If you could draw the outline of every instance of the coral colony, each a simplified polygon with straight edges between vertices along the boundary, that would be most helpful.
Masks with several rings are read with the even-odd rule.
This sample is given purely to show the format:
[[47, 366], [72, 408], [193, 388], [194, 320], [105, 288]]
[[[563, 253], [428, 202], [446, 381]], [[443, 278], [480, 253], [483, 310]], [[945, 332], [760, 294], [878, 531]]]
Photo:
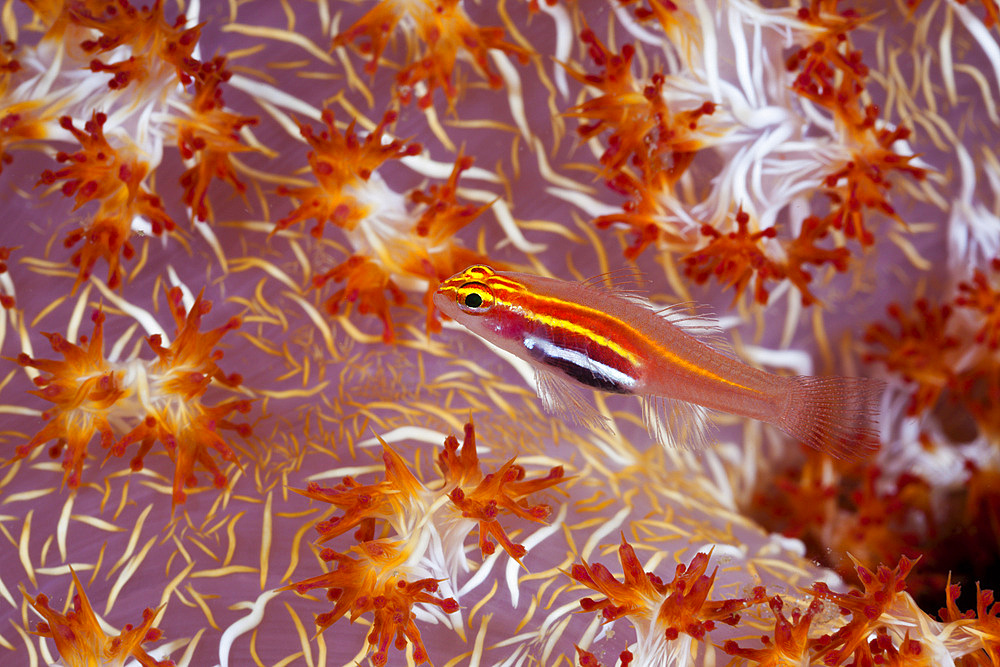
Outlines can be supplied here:
[[[795, 0], [337, 0], [229, 3], [110, 0], [7, 0], [0, 14], [0, 598], [0, 663], [26, 665], [586, 665], [1000, 665], [1000, 320], [1000, 8], [994, 0]], [[857, 460], [835, 460], [753, 420], [712, 414], [714, 446], [696, 452], [652, 443], [634, 402], [587, 390], [606, 431], [545, 414], [527, 365], [470, 334], [436, 310], [432, 297], [442, 281], [474, 264], [575, 281], [603, 274], [661, 306], [709, 303], [735, 356], [774, 374], [875, 376], [888, 383], [879, 408], [878, 451]]]

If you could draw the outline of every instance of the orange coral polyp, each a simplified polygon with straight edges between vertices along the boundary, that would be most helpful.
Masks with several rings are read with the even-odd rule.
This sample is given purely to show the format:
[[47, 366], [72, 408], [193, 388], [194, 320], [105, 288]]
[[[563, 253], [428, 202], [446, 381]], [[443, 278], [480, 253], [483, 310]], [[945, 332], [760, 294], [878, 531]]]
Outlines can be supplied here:
[[[955, 299], [955, 305], [962, 308], [977, 311], [977, 316], [981, 317], [983, 321], [975, 336], [976, 342], [994, 351], [1000, 349], [1000, 281], [995, 281], [995, 286], [984, 271], [976, 269], [970, 281], [962, 281], [958, 286], [959, 295]], [[993, 258], [991, 262], [991, 269], [996, 278], [1000, 280], [1000, 258]]]
[[782, 611], [784, 603], [780, 597], [774, 596], [768, 602], [775, 618], [773, 640], [767, 634], [761, 637], [762, 648], [745, 648], [730, 639], [724, 643], [723, 649], [727, 654], [741, 657], [761, 665], [773, 666], [806, 664], [810, 647], [809, 632], [813, 619], [823, 608], [822, 601], [813, 599], [804, 614], [798, 609], [793, 609], [790, 620]]
[[527, 480], [525, 470], [511, 459], [495, 473], [483, 475], [476, 450], [474, 425], [470, 421], [466, 426], [460, 454], [457, 438], [449, 435], [438, 457], [438, 462], [450, 500], [464, 518], [478, 521], [480, 551], [486, 555], [494, 554], [496, 542], [513, 558], [519, 562], [526, 552], [523, 546], [514, 544], [498, 521], [498, 517], [502, 510], [531, 521], [544, 522], [551, 510], [545, 504], [529, 505], [525, 499], [527, 495], [552, 487], [566, 480], [562, 466], [553, 467], [546, 476]]
[[108, 285], [113, 289], [119, 287], [123, 277], [121, 258], [130, 259], [134, 253], [130, 241], [132, 220], [139, 215], [150, 221], [152, 233], [157, 235], [174, 230], [175, 224], [165, 211], [159, 197], [146, 190], [143, 184], [149, 169], [147, 164], [141, 161], [127, 148], [115, 149], [108, 142], [102, 129], [108, 118], [104, 113], [94, 112], [82, 131], [76, 127], [69, 116], [60, 118], [60, 125], [71, 132], [83, 149], [75, 153], [58, 152], [56, 160], [69, 165], [56, 171], [48, 170], [43, 171], [37, 185], [51, 185], [64, 180], [61, 190], [64, 195], [75, 199], [74, 210], [95, 199], [101, 203], [94, 219], [88, 226], [75, 229], [68, 234], [64, 242], [66, 248], [72, 247], [82, 240], [84, 244], [71, 258], [72, 264], [80, 269], [74, 290], [89, 277], [97, 260], [103, 257], [109, 264]]
[[834, 593], [825, 583], [816, 582], [810, 592], [818, 599], [829, 600], [839, 605], [842, 614], [851, 616], [851, 620], [832, 635], [816, 642], [816, 652], [813, 656], [814, 660], [825, 659], [827, 664], [836, 664], [859, 650], [868, 651], [867, 637], [871, 634], [883, 612], [897, 601], [897, 597], [905, 592], [905, 579], [917, 561], [902, 557], [894, 570], [880, 564], [874, 573], [859, 564], [856, 569], [865, 592], [852, 590], [847, 593]]
[[956, 602], [961, 593], [961, 586], [951, 584], [951, 574], [946, 589], [946, 606], [938, 612], [944, 622], [960, 622], [968, 628], [978, 640], [982, 649], [987, 655], [991, 664], [1000, 664], [1000, 603], [995, 602], [994, 590], [982, 589], [978, 582], [976, 586], [976, 609], [963, 612], [959, 610]]
[[417, 189], [409, 194], [409, 200], [425, 208], [413, 229], [419, 237], [427, 238], [432, 247], [448, 241], [451, 237], [470, 223], [489, 207], [489, 203], [478, 207], [472, 204], [459, 204], [457, 198], [458, 180], [463, 172], [471, 168], [474, 161], [472, 157], [459, 154], [449, 178], [444, 185], [430, 185], [426, 193]]
[[625, 617], [632, 617], [633, 623], [647, 620], [668, 640], [677, 639], [680, 633], [684, 633], [699, 640], [715, 628], [716, 621], [734, 626], [739, 620], [738, 612], [750, 606], [761, 603], [765, 598], [763, 586], [755, 588], [751, 597], [716, 601], [708, 600], [717, 570], [710, 575], [705, 574], [712, 553], [697, 553], [688, 565], [678, 564], [672, 582], [664, 584], [657, 575], [645, 572], [632, 547], [622, 533], [622, 542], [618, 550], [623, 572], [623, 581], [619, 582], [606, 567], [597, 563], [589, 565], [585, 562], [573, 565], [570, 576], [578, 582], [605, 596], [601, 601], [585, 597], [580, 603], [584, 611], [600, 611], [605, 621], [609, 622]]
[[25, 592], [21, 591], [27, 601], [44, 620], [36, 625], [36, 634], [54, 640], [58, 653], [68, 667], [92, 667], [97, 664], [112, 667], [121, 667], [132, 657], [145, 667], [174, 667], [174, 662], [170, 660], [159, 661], [151, 657], [140, 644], [159, 640], [163, 633], [152, 625], [159, 610], [147, 608], [143, 611], [143, 622], [138, 626], [127, 624], [118, 636], [109, 636], [103, 631], [84, 590], [75, 572], [70, 570], [78, 593], [73, 598], [73, 609], [65, 615], [51, 608], [47, 596], [42, 593], [33, 598]]
[[[352, 622], [364, 613], [373, 613], [372, 630], [368, 636], [369, 648], [374, 647], [373, 664], [385, 665], [390, 642], [400, 651], [411, 643], [417, 664], [428, 660], [411, 610], [414, 603], [436, 605], [448, 614], [458, 610], [457, 600], [435, 596], [439, 580], [425, 576], [466, 562], [464, 540], [474, 526], [479, 525], [481, 551], [484, 555], [494, 552], [493, 538], [519, 563], [527, 549], [512, 542], [497, 519], [505, 512], [539, 522], [549, 514], [548, 506], [527, 504], [525, 495], [564, 482], [562, 467], [553, 468], [546, 477], [527, 479], [524, 469], [510, 461], [494, 474], [483, 474], [476, 451], [474, 427], [471, 422], [465, 425], [465, 435], [460, 452], [457, 438], [449, 436], [437, 458], [442, 477], [441, 483], [427, 487], [416, 477], [396, 451], [382, 440], [385, 480], [363, 485], [348, 476], [332, 489], [314, 483], [297, 492], [312, 499], [329, 503], [344, 513], [315, 525], [320, 535], [316, 543], [324, 543], [357, 527], [354, 537], [360, 542], [343, 553], [328, 547], [321, 550], [321, 558], [334, 564], [334, 570], [285, 587], [303, 593], [316, 588], [325, 588], [333, 609], [316, 617], [317, 624], [322, 631], [347, 614]], [[381, 528], [387, 526], [395, 531], [390, 537], [381, 537]], [[446, 497], [458, 511], [447, 510]], [[428, 543], [440, 544], [436, 549], [428, 549]]]
[[[211, 305], [198, 296], [189, 314], [182, 307], [179, 287], [168, 291], [168, 302], [178, 328], [177, 338], [170, 347], [162, 347], [158, 334], [146, 339], [158, 358], [152, 361], [109, 362], [103, 355], [103, 312], [93, 315], [94, 331], [85, 349], [86, 337], [81, 337], [81, 345], [72, 344], [57, 334], [47, 334], [52, 348], [63, 356], [62, 360], [33, 358], [21, 353], [18, 363], [38, 369], [44, 374], [34, 380], [38, 390], [30, 392], [54, 404], [42, 416], [50, 421], [27, 443], [17, 448], [15, 458], [23, 458], [40, 445], [56, 439], [55, 456], [65, 447], [64, 482], [73, 488], [78, 486], [89, 443], [99, 432], [102, 446], [110, 456], [125, 456], [128, 446], [138, 442], [140, 447], [129, 463], [134, 471], [142, 468], [143, 458], [159, 440], [167, 449], [175, 465], [173, 496], [175, 504], [185, 501], [184, 486], [194, 484], [193, 466], [199, 464], [211, 474], [216, 487], [223, 488], [227, 479], [210, 454], [213, 449], [226, 461], [238, 462], [234, 451], [218, 431], [233, 430], [247, 438], [251, 427], [227, 420], [233, 412], [246, 413], [251, 409], [248, 399], [226, 399], [210, 407], [200, 400], [212, 381], [231, 387], [242, 383], [239, 374], [225, 375], [217, 365], [222, 353], [214, 348], [224, 334], [240, 326], [239, 317], [209, 332], [199, 332], [202, 316], [209, 312]], [[137, 424], [116, 441], [112, 424]], [[125, 372], [145, 375], [144, 382], [124, 383]]]
[[65, 447], [66, 453], [62, 465], [64, 469], [63, 482], [71, 488], [78, 488], [89, 443], [95, 434], [100, 434], [102, 446], [106, 448], [113, 442], [114, 436], [108, 417], [113, 406], [127, 394], [121, 384], [120, 374], [103, 356], [103, 324], [106, 316], [99, 310], [93, 315], [94, 328], [88, 344], [86, 337], [81, 337], [81, 346], [71, 343], [58, 334], [45, 334], [53, 350], [63, 356], [62, 360], [33, 358], [23, 353], [16, 359], [21, 366], [32, 367], [48, 375], [40, 375], [33, 380], [39, 390], [29, 392], [53, 404], [42, 416], [49, 421], [30, 441], [17, 447], [15, 454], [16, 459], [24, 458], [40, 445], [55, 440], [59, 443], [49, 452], [55, 457]]
[[[880, 361], [891, 371], [898, 374], [909, 383], [915, 385], [916, 389], [907, 408], [907, 413], [911, 415], [921, 414], [933, 405], [946, 387], [957, 386], [957, 373], [947, 353], [959, 348], [960, 340], [947, 331], [953, 310], [950, 305], [934, 306], [924, 299], [918, 299], [915, 304], [915, 312], [906, 314], [899, 304], [891, 304], [887, 309], [890, 318], [897, 323], [898, 333], [881, 323], [871, 324], [864, 334], [864, 340], [871, 348], [864, 356], [865, 362]], [[881, 347], [885, 351], [876, 351], [875, 345]]]
[[372, 664], [385, 665], [388, 659], [388, 647], [395, 637], [396, 650], [404, 650], [408, 642], [414, 645], [414, 660], [418, 664], [428, 661], [427, 653], [415, 624], [412, 608], [415, 603], [436, 605], [446, 613], [454, 613], [459, 607], [455, 598], [442, 598], [432, 595], [437, 589], [437, 580], [424, 578], [411, 582], [405, 580], [405, 562], [407, 554], [401, 547], [402, 543], [372, 540], [350, 548], [349, 553], [359, 554], [357, 558], [325, 548], [320, 555], [323, 559], [336, 565], [332, 571], [288, 586], [283, 590], [293, 589], [301, 594], [316, 588], [327, 588], [327, 599], [334, 603], [334, 608], [315, 617], [321, 632], [349, 613], [349, 618], [352, 623], [363, 614], [373, 613], [372, 628], [367, 639], [369, 648], [375, 647]]
[[317, 237], [322, 236], [324, 225], [328, 222], [347, 230], [353, 230], [369, 211], [354, 197], [354, 189], [370, 178], [372, 173], [387, 160], [416, 155], [422, 150], [421, 145], [398, 139], [383, 141], [387, 126], [395, 122], [397, 114], [391, 111], [386, 113], [377, 127], [362, 140], [357, 137], [354, 119], [342, 134], [336, 127], [333, 111], [326, 109], [321, 114], [326, 129], [317, 134], [311, 126], [299, 122], [300, 133], [312, 149], [308, 154], [308, 162], [319, 185], [302, 187], [279, 186], [277, 193], [283, 196], [295, 197], [302, 202], [292, 213], [277, 222], [275, 231], [282, 230], [309, 219], [315, 220], [316, 224], [309, 233]]
[[831, 210], [824, 220], [825, 225], [843, 230], [847, 238], [855, 238], [864, 248], [875, 243], [875, 236], [866, 225], [864, 210], [872, 209], [900, 221], [888, 198], [891, 172], [901, 172], [919, 181], [926, 176], [926, 170], [911, 164], [915, 156], [901, 156], [891, 148], [894, 143], [908, 138], [910, 131], [903, 127], [878, 127], [879, 107], [863, 102], [869, 69], [862, 61], [862, 52], [853, 49], [848, 36], [850, 32], [870, 20], [873, 16], [861, 16], [853, 9], [837, 10], [838, 0], [811, 0], [808, 6], [799, 9], [798, 18], [816, 29], [815, 41], [800, 49], [785, 63], [790, 71], [799, 70], [792, 87], [795, 91], [833, 114], [843, 135], [842, 140], [850, 156], [824, 178], [823, 184], [831, 203]]
[[335, 316], [339, 311], [340, 305], [345, 302], [358, 304], [358, 311], [362, 314], [375, 314], [383, 323], [383, 343], [392, 343], [395, 338], [390, 310], [390, 305], [400, 306], [406, 302], [406, 296], [391, 279], [388, 272], [377, 262], [363, 255], [353, 255], [342, 263], [325, 273], [313, 278], [313, 288], [320, 288], [331, 280], [337, 282], [346, 281], [346, 286], [338, 290], [325, 300], [324, 305], [328, 313]]
[[702, 118], [715, 113], [716, 105], [709, 100], [689, 109], [673, 111], [668, 106], [664, 91], [667, 79], [661, 72], [653, 73], [648, 84], [642, 85], [633, 78], [630, 70], [636, 48], [626, 43], [618, 54], [611, 51], [588, 28], [580, 34], [591, 58], [603, 71], [598, 74], [587, 74], [570, 69], [569, 73], [580, 82], [600, 90], [601, 94], [574, 107], [564, 114], [587, 121], [576, 129], [585, 142], [608, 131], [607, 146], [600, 158], [600, 175], [611, 189], [632, 198], [623, 207], [623, 213], [601, 216], [594, 222], [601, 229], [617, 222], [631, 226], [636, 239], [625, 249], [625, 258], [634, 259], [661, 236], [658, 220], [663, 216], [654, 200], [663, 192], [669, 193], [691, 165], [696, 155], [711, 139], [709, 132], [698, 127]]
[[250, 410], [250, 402], [243, 400], [225, 401], [214, 406], [202, 406], [199, 402], [186, 403], [179, 400], [160, 409], [148, 416], [135, 428], [114, 445], [111, 453], [124, 457], [127, 447], [136, 442], [140, 443], [139, 451], [130, 461], [131, 468], [135, 471], [143, 469], [143, 459], [157, 440], [163, 444], [175, 465], [172, 495], [173, 506], [185, 502], [186, 498], [184, 487], [194, 487], [197, 482], [194, 472], [195, 463], [199, 464], [212, 476], [214, 488], [223, 489], [227, 483], [227, 476], [219, 467], [211, 455], [209, 450], [215, 450], [222, 460], [239, 465], [238, 458], [229, 443], [218, 434], [219, 429], [235, 430], [245, 437], [249, 435], [249, 426], [232, 423], [224, 418], [234, 411], [245, 413]]
[[166, 348], [161, 345], [161, 337], [157, 335], [150, 336], [146, 341], [158, 358], [151, 370], [161, 377], [157, 387], [162, 392], [179, 396], [185, 400], [202, 396], [212, 379], [230, 388], [243, 382], [239, 374], [225, 375], [216, 363], [223, 358], [223, 352], [214, 348], [225, 334], [241, 327], [240, 317], [232, 317], [226, 324], [206, 332], [200, 331], [202, 317], [211, 311], [211, 303], [202, 299], [203, 293], [199, 294], [189, 312], [185, 313], [182, 303], [182, 291], [178, 288], [172, 288], [167, 295], [168, 304], [177, 327], [177, 337], [173, 344]]
[[460, 52], [468, 54], [477, 70], [494, 89], [502, 86], [502, 78], [489, 61], [488, 52], [493, 49], [515, 56], [524, 64], [530, 54], [523, 48], [504, 41], [504, 30], [498, 27], [479, 27], [472, 23], [459, 0], [381, 0], [359, 20], [334, 38], [333, 44], [335, 48], [361, 39], [360, 51], [371, 58], [364, 68], [372, 76], [377, 70], [380, 57], [397, 27], [408, 24], [401, 19], [408, 15], [412, 20], [419, 47], [407, 55], [407, 61], [397, 75], [397, 96], [406, 105], [412, 100], [413, 87], [420, 82], [426, 83], [427, 92], [416, 101], [422, 109], [432, 105], [434, 91], [440, 87], [451, 105], [454, 101], [458, 92], [451, 81]]
[[139, 180], [145, 175], [146, 165], [128, 166], [118, 155], [117, 151], [109, 145], [103, 131], [103, 127], [107, 120], [106, 114], [94, 111], [91, 119], [85, 122], [83, 130], [76, 128], [71, 117], [65, 115], [59, 119], [60, 126], [71, 133], [81, 145], [82, 150], [72, 154], [61, 151], [56, 154], [56, 161], [70, 165], [55, 172], [48, 170], [43, 171], [37, 184], [49, 185], [61, 180], [65, 181], [60, 191], [67, 197], [75, 197], [74, 210], [93, 199], [104, 199], [119, 191], [123, 184], [138, 172]]
[[[178, 82], [186, 86], [196, 74], [198, 63], [193, 54], [200, 38], [201, 25], [185, 29], [186, 17], [181, 13], [171, 25], [164, 16], [161, 0], [154, 0], [151, 6], [135, 7], [126, 0], [105, 3], [97, 12], [80, 3], [68, 3], [68, 18], [73, 24], [100, 32], [99, 38], [84, 40], [80, 46], [86, 54], [102, 55], [126, 45], [132, 54], [125, 59], [110, 64], [95, 58], [90, 61], [90, 70], [96, 73], [105, 72], [113, 75], [107, 86], [113, 90], [122, 90], [134, 82], [145, 88], [165, 88]], [[171, 81], [166, 75], [176, 77]]]
[[246, 191], [246, 186], [237, 176], [231, 157], [233, 153], [255, 150], [240, 141], [239, 133], [242, 128], [255, 125], [260, 121], [257, 117], [244, 116], [225, 110], [220, 86], [231, 77], [224, 57], [218, 56], [210, 61], [200, 65], [194, 79], [194, 98], [190, 105], [190, 117], [177, 119], [177, 145], [183, 159], [197, 162], [182, 174], [180, 183], [184, 190], [184, 201], [194, 212], [198, 219], [203, 221], [210, 217], [206, 191], [214, 178], [227, 182], [241, 195]]
[[839, 247], [828, 249], [818, 247], [815, 242], [829, 235], [828, 225], [816, 216], [810, 216], [803, 221], [799, 236], [789, 241], [781, 242], [787, 258], [784, 267], [784, 272], [787, 277], [799, 290], [804, 305], [812, 305], [817, 299], [810, 290], [809, 285], [813, 276], [803, 268], [807, 263], [818, 266], [829, 263], [839, 272], [845, 272], [848, 268], [851, 255], [847, 248]]
[[749, 232], [750, 216], [741, 210], [736, 215], [737, 229], [724, 235], [709, 225], [702, 225], [701, 234], [710, 239], [708, 246], [684, 256], [685, 274], [699, 284], [703, 284], [713, 277], [725, 287], [734, 289], [734, 302], [741, 297], [751, 280], [755, 280], [754, 297], [757, 302], [766, 304], [769, 294], [764, 282], [782, 277], [782, 271], [778, 264], [767, 255], [761, 245], [762, 240], [776, 238], [777, 230], [773, 227], [755, 232]]

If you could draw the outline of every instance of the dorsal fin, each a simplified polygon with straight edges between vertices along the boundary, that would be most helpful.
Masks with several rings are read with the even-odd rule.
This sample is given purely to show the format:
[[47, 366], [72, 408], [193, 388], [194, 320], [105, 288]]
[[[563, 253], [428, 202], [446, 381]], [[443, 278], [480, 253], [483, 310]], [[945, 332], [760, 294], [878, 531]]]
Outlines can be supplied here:
[[643, 293], [648, 289], [650, 282], [638, 270], [631, 267], [624, 267], [592, 276], [581, 282], [582, 286], [613, 292]]
[[656, 309], [648, 299], [647, 294], [651, 282], [643, 276], [638, 270], [632, 267], [623, 267], [604, 273], [593, 276], [580, 283], [584, 287], [600, 290], [650, 309]]
[[714, 313], [705, 305], [692, 301], [686, 301], [655, 309], [656, 314], [671, 323], [683, 329], [689, 334], [697, 336], [716, 336], [724, 333]]
[[731, 341], [722, 327], [719, 321], [709, 307], [696, 302], [681, 302], [656, 310], [656, 314], [672, 324], [682, 329], [686, 333], [710, 345], [717, 350], [731, 358], [738, 359], [733, 349]]
[[633, 267], [621, 268], [593, 276], [582, 282], [583, 286], [604, 291], [634, 303], [650, 310], [672, 324], [682, 329], [687, 333], [700, 339], [731, 357], [736, 358], [729, 340], [716, 317], [709, 307], [693, 301], [680, 302], [667, 306], [659, 306], [651, 302], [647, 295], [651, 282]]

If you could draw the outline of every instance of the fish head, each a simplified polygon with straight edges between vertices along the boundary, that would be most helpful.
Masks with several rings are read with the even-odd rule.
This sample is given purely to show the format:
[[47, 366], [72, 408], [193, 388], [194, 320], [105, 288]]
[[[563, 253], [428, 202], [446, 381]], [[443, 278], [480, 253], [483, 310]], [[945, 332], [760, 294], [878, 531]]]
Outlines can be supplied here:
[[496, 274], [491, 267], [484, 265], [473, 265], [442, 282], [433, 296], [434, 305], [440, 312], [477, 333], [479, 328], [476, 323], [493, 310], [495, 299], [493, 291], [489, 284], [489, 279]]

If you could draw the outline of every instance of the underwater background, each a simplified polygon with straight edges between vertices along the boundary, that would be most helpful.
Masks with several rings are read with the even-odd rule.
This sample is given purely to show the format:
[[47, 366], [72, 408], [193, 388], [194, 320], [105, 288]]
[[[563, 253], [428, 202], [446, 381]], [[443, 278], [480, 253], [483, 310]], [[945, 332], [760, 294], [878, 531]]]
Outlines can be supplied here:
[[[0, 663], [15, 665], [347, 665], [351, 664], [524, 665], [1000, 665], [1000, 608], [994, 606], [1000, 538], [1000, 14], [993, 0], [754, 2], [750, 0], [269, 1], [169, 2], [5, 0], [0, 13], [0, 460]], [[593, 395], [615, 433], [589, 430], [544, 414], [530, 369], [437, 314], [430, 298], [440, 281], [476, 262], [575, 281], [629, 267], [642, 275], [654, 304], [699, 303], [716, 315], [737, 356], [769, 372], [882, 377], [879, 453], [862, 461], [832, 460], [757, 422], [719, 414], [709, 450], [667, 449], [649, 439], [635, 398]]]

